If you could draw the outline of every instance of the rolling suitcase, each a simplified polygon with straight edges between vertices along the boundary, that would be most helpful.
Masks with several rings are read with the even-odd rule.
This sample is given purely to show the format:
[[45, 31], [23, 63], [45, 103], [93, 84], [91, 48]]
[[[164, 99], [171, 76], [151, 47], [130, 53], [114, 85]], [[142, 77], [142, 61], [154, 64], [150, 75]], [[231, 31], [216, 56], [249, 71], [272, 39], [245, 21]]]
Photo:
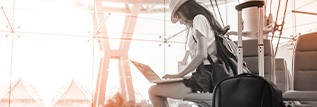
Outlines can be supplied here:
[[[213, 101], [213, 107], [283, 107], [284, 105], [282, 99], [282, 93], [273, 82], [264, 78], [264, 59], [263, 32], [263, 13], [262, 15], [264, 2], [262, 1], [250, 1], [242, 3], [236, 6], [238, 13], [238, 55], [237, 53], [238, 60], [238, 72], [239, 74], [233, 77], [228, 78], [221, 81], [216, 85], [213, 91], [214, 92]], [[243, 65], [242, 32], [242, 9], [249, 7], [258, 7], [259, 11], [258, 35], [258, 42], [259, 72], [259, 76], [251, 73], [243, 73], [242, 70]]]

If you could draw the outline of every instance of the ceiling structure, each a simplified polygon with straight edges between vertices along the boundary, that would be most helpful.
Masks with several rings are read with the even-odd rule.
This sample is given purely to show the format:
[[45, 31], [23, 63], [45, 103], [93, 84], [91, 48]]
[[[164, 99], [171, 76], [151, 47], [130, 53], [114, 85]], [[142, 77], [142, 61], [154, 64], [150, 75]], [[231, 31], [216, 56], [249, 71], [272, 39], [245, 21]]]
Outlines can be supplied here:
[[[171, 0], [102, 0], [103, 4], [102, 5], [104, 6], [103, 11], [116, 12], [127, 13], [131, 12], [133, 5], [142, 5], [140, 12], [141, 13], [151, 13], [169, 11], [168, 8], [168, 6]], [[81, 1], [77, 1], [79, 5], [83, 5], [87, 6], [87, 5], [91, 6], [95, 6], [94, 5], [93, 1], [87, 0], [79, 0]], [[198, 2], [205, 5], [206, 6], [210, 6], [210, 0], [197, 0], [197, 2]], [[219, 5], [225, 4], [236, 0], [218, 0], [217, 3]], [[213, 0], [213, 4], [216, 5], [215, 1]], [[165, 6], [165, 10], [164, 8]]]

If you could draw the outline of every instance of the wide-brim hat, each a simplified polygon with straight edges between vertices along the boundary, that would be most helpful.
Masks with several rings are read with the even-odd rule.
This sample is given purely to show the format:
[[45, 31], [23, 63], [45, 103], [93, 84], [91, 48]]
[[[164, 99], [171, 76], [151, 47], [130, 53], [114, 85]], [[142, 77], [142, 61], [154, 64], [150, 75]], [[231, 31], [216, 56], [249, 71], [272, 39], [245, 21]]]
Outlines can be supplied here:
[[171, 15], [171, 21], [172, 23], [176, 23], [178, 20], [178, 16], [175, 14], [176, 12], [179, 8], [181, 6], [187, 1], [189, 0], [171, 0], [169, 7], [170, 10], [172, 10]]

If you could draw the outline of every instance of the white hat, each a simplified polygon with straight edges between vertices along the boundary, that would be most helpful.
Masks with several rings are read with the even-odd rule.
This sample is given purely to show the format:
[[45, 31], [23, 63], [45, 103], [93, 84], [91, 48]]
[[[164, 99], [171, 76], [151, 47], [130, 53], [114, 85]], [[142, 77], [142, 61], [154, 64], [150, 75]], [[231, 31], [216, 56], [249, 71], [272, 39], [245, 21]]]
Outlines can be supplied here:
[[176, 10], [183, 4], [187, 1], [189, 0], [171, 0], [169, 7], [169, 9], [171, 9], [172, 10], [171, 15], [171, 21], [172, 23], [176, 23], [178, 21], [178, 17], [179, 16], [175, 15]]

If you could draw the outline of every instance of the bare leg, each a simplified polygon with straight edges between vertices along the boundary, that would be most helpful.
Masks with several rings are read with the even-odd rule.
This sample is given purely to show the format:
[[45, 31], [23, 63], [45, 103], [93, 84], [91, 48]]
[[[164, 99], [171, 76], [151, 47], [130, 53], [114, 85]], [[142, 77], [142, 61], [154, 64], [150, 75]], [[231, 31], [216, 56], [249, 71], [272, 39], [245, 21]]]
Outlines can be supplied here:
[[186, 94], [191, 93], [191, 89], [185, 86], [183, 82], [174, 82], [170, 83], [166, 83], [154, 85], [149, 88], [149, 96], [152, 103], [154, 107], [168, 107], [167, 98], [180, 99], [182, 99]]

